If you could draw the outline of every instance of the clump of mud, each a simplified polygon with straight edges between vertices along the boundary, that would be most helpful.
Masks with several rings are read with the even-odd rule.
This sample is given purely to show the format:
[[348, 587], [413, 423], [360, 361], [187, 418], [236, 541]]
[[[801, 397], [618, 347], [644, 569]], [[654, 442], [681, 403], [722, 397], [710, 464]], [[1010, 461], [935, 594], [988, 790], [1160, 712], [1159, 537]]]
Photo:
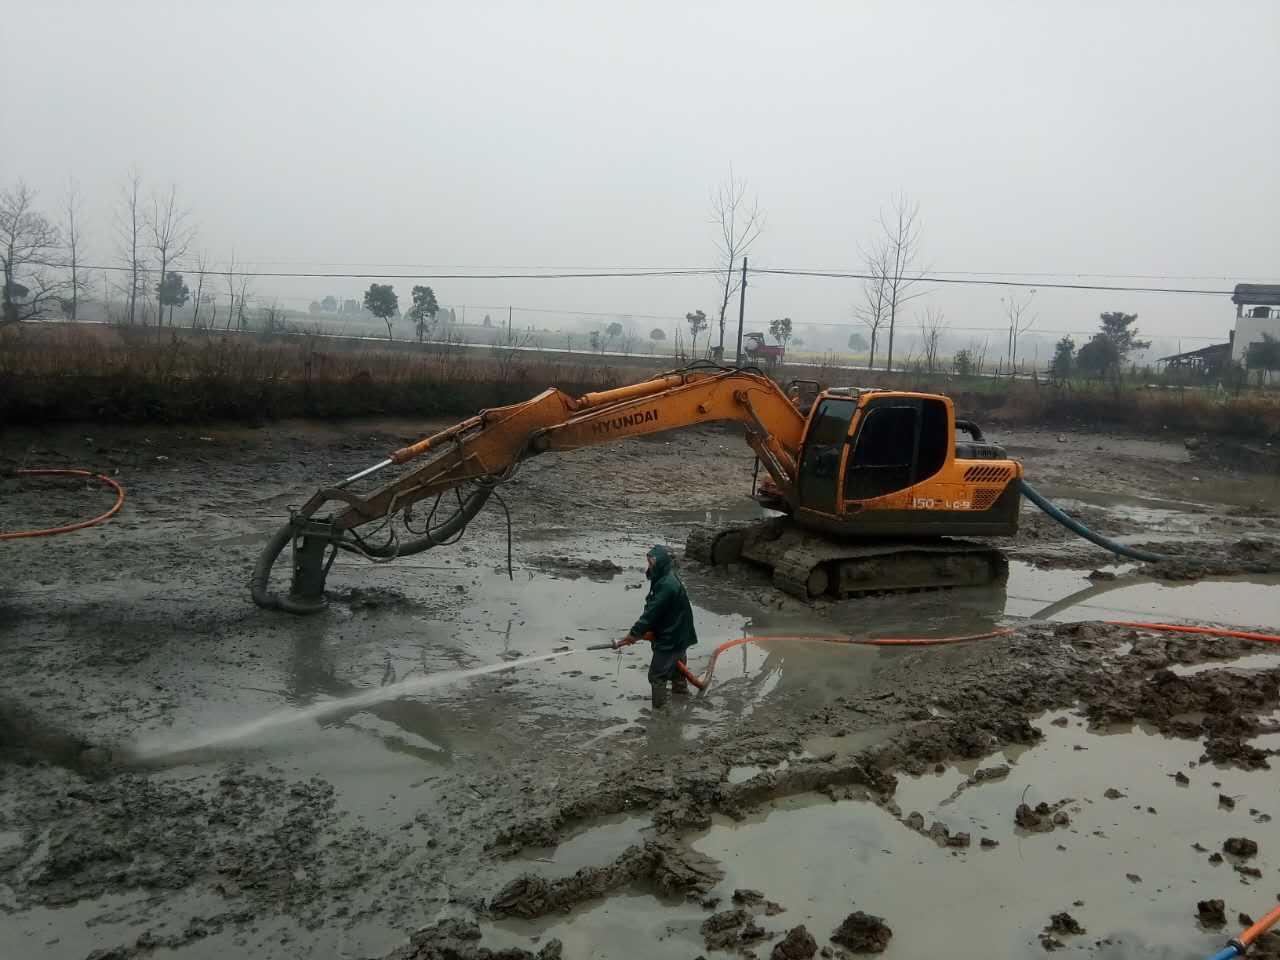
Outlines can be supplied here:
[[618, 888], [639, 881], [652, 882], [661, 893], [691, 896], [705, 895], [724, 875], [715, 861], [672, 838], [664, 836], [631, 846], [612, 863], [602, 867], [584, 867], [571, 876], [552, 880], [526, 872], [510, 882], [491, 899], [488, 910], [492, 916], [516, 916], [531, 920], [556, 911], [566, 911], [581, 901], [601, 897]]
[[377, 587], [366, 588], [353, 587], [327, 592], [328, 599], [345, 605], [354, 610], [374, 610], [381, 609], [392, 610], [420, 607], [419, 602], [410, 598], [400, 591], [393, 588]]
[[1225, 905], [1222, 899], [1209, 899], [1197, 902], [1197, 915], [1199, 920], [1203, 925], [1211, 927], [1220, 927], [1226, 925]]
[[755, 923], [750, 912], [742, 907], [716, 913], [706, 919], [700, 927], [707, 950], [729, 950], [741, 945], [766, 938], [769, 934]]
[[1050, 921], [1046, 928], [1047, 931], [1057, 934], [1070, 935], [1083, 935], [1088, 931], [1069, 913], [1064, 911], [1051, 916]]
[[530, 559], [529, 563], [554, 575], [568, 579], [577, 579], [584, 576], [596, 582], [605, 582], [624, 572], [624, 568], [609, 559], [587, 559], [576, 557], [553, 555], [542, 555]]
[[787, 932], [784, 938], [773, 946], [770, 956], [770, 960], [810, 960], [817, 952], [817, 942], [804, 925], [798, 925]]
[[880, 953], [886, 949], [892, 937], [892, 930], [882, 918], [858, 910], [847, 916], [829, 938], [834, 942], [860, 953]]
[[1254, 857], [1258, 852], [1258, 844], [1249, 838], [1241, 837], [1233, 837], [1227, 839], [1223, 844], [1223, 852], [1243, 858]]
[[1045, 802], [1040, 802], [1033, 807], [1024, 802], [1019, 804], [1015, 811], [1014, 818], [1016, 825], [1021, 829], [1037, 833], [1048, 833], [1059, 827], [1068, 827], [1070, 823], [1069, 814], [1062, 808], [1075, 801], [1068, 798], [1057, 801], [1053, 806]]
[[409, 944], [398, 948], [385, 956], [382, 960], [562, 960], [562, 943], [557, 939], [550, 940], [536, 953], [517, 948], [506, 948], [496, 951], [479, 945], [482, 935], [479, 925], [472, 920], [446, 919], [419, 930], [411, 935]]
[[772, 916], [785, 912], [786, 908], [775, 902], [767, 899], [762, 892], [756, 890], [739, 888], [734, 891], [731, 898], [732, 902], [748, 907], [754, 910], [762, 911], [765, 915]]
[[1280, 542], [1249, 537], [1245, 537], [1230, 543], [1164, 543], [1148, 544], [1146, 549], [1165, 555], [1168, 559], [1144, 565], [1142, 573], [1165, 580], [1195, 580], [1213, 576], [1227, 576], [1243, 574], [1264, 574], [1280, 572]]
[[1280, 669], [1247, 672], [1209, 671], [1182, 677], [1164, 668], [1148, 676], [1126, 672], [1097, 673], [1081, 694], [1086, 716], [1097, 725], [1123, 724], [1145, 719], [1166, 734], [1184, 737], [1206, 736], [1206, 757], [1214, 762], [1233, 764], [1250, 769], [1266, 768], [1268, 753], [1243, 742], [1261, 731], [1258, 717], [1280, 706]]

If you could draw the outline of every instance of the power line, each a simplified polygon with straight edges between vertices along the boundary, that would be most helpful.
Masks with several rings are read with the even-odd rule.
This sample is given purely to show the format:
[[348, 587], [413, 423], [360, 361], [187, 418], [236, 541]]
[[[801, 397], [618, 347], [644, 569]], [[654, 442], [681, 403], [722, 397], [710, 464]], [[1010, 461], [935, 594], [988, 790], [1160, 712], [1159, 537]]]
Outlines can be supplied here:
[[[724, 269], [716, 267], [695, 268], [595, 270], [533, 273], [418, 273], [412, 274], [321, 272], [260, 271], [206, 269], [174, 265], [174, 272], [217, 277], [230, 276], [269, 279], [447, 280], [508, 280], [609, 279], [721, 275]], [[1087, 291], [1229, 296], [1233, 290], [1048, 282], [1030, 282], [921, 274], [909, 278], [911, 282], [954, 285], [1013, 287], [1030, 287]], [[838, 279], [877, 280], [873, 274], [795, 268], [757, 267], [750, 272], [768, 275]], [[103, 265], [81, 264], [80, 269], [131, 273], [133, 269], [126, 265]], [[54, 268], [69, 268], [71, 264], [39, 261], [30, 261], [37, 265]], [[142, 274], [154, 271], [139, 269]]]
[[[416, 273], [412, 274], [316, 272], [258, 271], [199, 268], [174, 264], [169, 272], [216, 277], [280, 278], [301, 279], [435, 280], [453, 279], [472, 280], [568, 279], [693, 276], [712, 275], [723, 272], [718, 268], [684, 268], [661, 270], [643, 270], [591, 271], [548, 273], [476, 274]], [[127, 265], [108, 265], [78, 264], [78, 269], [108, 272], [134, 272], [134, 268]], [[51, 268], [68, 269], [72, 264], [31, 260], [31, 264]], [[157, 272], [149, 268], [139, 268], [136, 272], [146, 274]]]
[[[1045, 283], [1005, 280], [942, 277], [934, 275], [917, 275], [903, 279], [913, 282], [941, 284], [1007, 287], [1082, 290], [1094, 291], [1231, 296], [1233, 290], [1221, 290], [1066, 283], [1053, 282]], [[881, 278], [871, 274], [824, 271], [790, 268], [758, 268], [753, 268], [751, 272], [772, 275], [843, 279], [876, 280]]]
[[[458, 264], [368, 262], [341, 260], [290, 259], [248, 257], [242, 257], [242, 262], [258, 265], [319, 266], [388, 270], [406, 269], [419, 270], [453, 270], [570, 271], [592, 272], [607, 271], [685, 271], [693, 269], [683, 265], [636, 265], [572, 264]], [[1065, 279], [1120, 279], [1172, 281], [1217, 280], [1227, 282], [1266, 282], [1270, 278], [1210, 274], [1110, 273], [1037, 271], [930, 269], [930, 275], [968, 277], [1003, 277]], [[839, 274], [838, 268], [807, 268], [820, 274]], [[715, 272], [725, 272], [723, 267], [705, 268]]]

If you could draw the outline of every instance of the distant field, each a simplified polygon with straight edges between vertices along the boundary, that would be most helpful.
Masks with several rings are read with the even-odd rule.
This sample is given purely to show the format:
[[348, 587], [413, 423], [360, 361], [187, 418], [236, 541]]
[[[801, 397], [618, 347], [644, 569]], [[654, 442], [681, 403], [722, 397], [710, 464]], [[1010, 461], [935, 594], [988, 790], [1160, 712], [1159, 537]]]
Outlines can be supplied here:
[[[0, 330], [0, 422], [29, 423], [76, 420], [163, 422], [270, 419], [297, 416], [332, 418], [374, 414], [463, 416], [480, 408], [520, 401], [551, 385], [576, 394], [637, 381], [678, 365], [675, 358], [501, 347], [288, 334], [235, 333], [97, 325], [43, 324]], [[1080, 381], [1056, 387], [1041, 378], [1011, 379], [934, 373], [873, 371], [832, 363], [830, 357], [806, 365], [786, 364], [771, 372], [776, 380], [813, 379], [825, 385], [863, 385], [951, 394], [962, 413], [1008, 421], [1073, 422], [1232, 435], [1259, 441], [1280, 440], [1280, 390], [1229, 392], [1193, 387], [1148, 387], [1139, 381], [1118, 386]]]

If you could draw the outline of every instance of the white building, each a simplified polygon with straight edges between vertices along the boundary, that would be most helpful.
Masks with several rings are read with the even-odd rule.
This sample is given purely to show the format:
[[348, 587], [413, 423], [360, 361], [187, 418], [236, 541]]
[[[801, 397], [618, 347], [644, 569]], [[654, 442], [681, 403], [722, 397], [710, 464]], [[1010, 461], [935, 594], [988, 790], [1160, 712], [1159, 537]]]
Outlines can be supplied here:
[[1245, 365], [1249, 345], [1262, 341], [1264, 333], [1280, 339], [1280, 284], [1236, 284], [1231, 301], [1237, 305], [1236, 325], [1233, 339], [1231, 357], [1234, 362]]

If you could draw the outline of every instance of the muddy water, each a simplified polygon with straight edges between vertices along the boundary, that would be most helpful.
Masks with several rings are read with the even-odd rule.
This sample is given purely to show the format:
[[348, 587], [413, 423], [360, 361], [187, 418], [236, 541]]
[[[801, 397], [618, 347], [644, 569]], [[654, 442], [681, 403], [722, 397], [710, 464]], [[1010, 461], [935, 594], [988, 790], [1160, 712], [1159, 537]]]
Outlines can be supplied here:
[[[901, 781], [897, 797], [904, 814], [915, 810], [973, 838], [968, 849], [943, 848], [872, 803], [805, 796], [780, 801], [739, 823], [724, 818], [692, 839], [696, 848], [722, 861], [728, 875], [715, 893], [726, 900], [736, 887], [756, 888], [788, 908], [784, 914], [756, 920], [777, 933], [803, 922], [821, 942], [855, 908], [885, 917], [895, 932], [888, 956], [1042, 956], [1038, 935], [1053, 913], [1068, 910], [1088, 932], [1064, 941], [1106, 958], [1206, 956], [1222, 945], [1228, 933], [1203, 931], [1197, 923], [1195, 905], [1201, 898], [1224, 897], [1233, 930], [1237, 911], [1258, 915], [1274, 904], [1274, 885], [1234, 873], [1232, 856], [1215, 866], [1207, 858], [1229, 836], [1248, 836], [1261, 842], [1261, 855], [1248, 863], [1271, 875], [1280, 860], [1268, 844], [1275, 831], [1259, 820], [1277, 804], [1275, 774], [1198, 766], [1199, 745], [1134, 729], [1098, 736], [1065, 713], [1042, 717], [1046, 741], [982, 761], [1011, 764], [1007, 779], [959, 790], [977, 764], [948, 766], [939, 774]], [[684, 958], [701, 950], [698, 926], [708, 911], [632, 891], [630, 895], [584, 906], [565, 918], [539, 923], [503, 923], [493, 930], [494, 942], [527, 945], [532, 936], [557, 936], [565, 942], [568, 956]], [[1030, 804], [1068, 799], [1070, 825], [1039, 835], [1016, 828], [1012, 813], [1024, 797]], [[1238, 796], [1234, 811], [1218, 806], [1219, 793]], [[982, 836], [998, 842], [993, 850], [979, 847]], [[1184, 787], [1172, 778], [1179, 770], [1190, 778]], [[1110, 787], [1125, 795], [1113, 800], [1103, 796]], [[1048, 723], [1067, 716], [1066, 729]]]
[[1059, 620], [1156, 620], [1168, 622], [1199, 622], [1265, 628], [1275, 626], [1280, 615], [1280, 576], [1269, 575], [1217, 578], [1191, 582], [1165, 582], [1134, 576], [1094, 582], [1074, 570], [1043, 571], [1018, 563], [1011, 564], [1005, 611], [1009, 616]]
[[[263, 486], [261, 464], [211, 462], [181, 491], [167, 472], [131, 485], [130, 507], [117, 523], [42, 548], [43, 565], [5, 597], [20, 627], [0, 632], [13, 679], [8, 692], [100, 743], [177, 743], [279, 714], [302, 718], [147, 765], [149, 783], [215, 784], [232, 763], [298, 780], [318, 776], [332, 784], [344, 824], [369, 831], [383, 847], [408, 846], [402, 872], [362, 879], [352, 910], [385, 900], [389, 910], [304, 931], [301, 921], [259, 909], [251, 922], [187, 944], [183, 957], [375, 956], [393, 948], [414, 928], [498, 888], [514, 869], [553, 874], [609, 859], [644, 833], [644, 819], [617, 818], [573, 834], [555, 849], [529, 849], [510, 862], [464, 852], [452, 829], [477, 836], [522, 814], [527, 797], [590, 769], [593, 750], [627, 758], [681, 752], [708, 735], [748, 728], [744, 721], [777, 707], [812, 710], [821, 700], [877, 687], [908, 656], [924, 670], [963, 666], [975, 647], [896, 651], [762, 640], [730, 650], [717, 666], [715, 687], [672, 731], [652, 734], [639, 725], [647, 703], [644, 650], [537, 661], [559, 648], [609, 640], [626, 632], [644, 599], [641, 557], [654, 538], [679, 545], [690, 523], [753, 518], [755, 505], [676, 511], [618, 504], [620, 522], [586, 519], [581, 504], [547, 483], [518, 520], [515, 581], [505, 575], [505, 529], [485, 515], [458, 548], [386, 565], [339, 562], [329, 584], [345, 598], [317, 617], [299, 619], [265, 614], [248, 605], [242, 583], [258, 546], [297, 494], [298, 466]], [[1143, 612], [1151, 619], [1194, 618], [1275, 627], [1266, 600], [1276, 581], [1241, 580], [1165, 586], [1133, 578], [1127, 567], [1109, 565], [1122, 579], [1096, 585], [1071, 569], [1045, 572], [1015, 563], [1008, 582], [994, 589], [869, 599], [813, 609], [778, 596], [765, 577], [687, 570], [703, 642], [692, 652], [696, 669], [717, 642], [743, 634], [824, 633], [923, 635], [977, 632], [1059, 605], [1045, 616], [1066, 619]], [[911, 935], [899, 904], [972, 895], [931, 878], [973, 877], [981, 850], [951, 856], [870, 805], [793, 800], [742, 826], [722, 822], [695, 843], [723, 853], [734, 883], [758, 886], [790, 909], [767, 923], [778, 930], [811, 916], [821, 938], [856, 898], [860, 908], [883, 913], [898, 931], [893, 951], [905, 957], [943, 940], [942, 934]], [[92, 948], [132, 942], [142, 928], [169, 934], [239, 901], [146, 893], [106, 896], [57, 910], [30, 907], [0, 923], [0, 956], [82, 957]], [[1072, 881], [1104, 861], [1088, 840], [1060, 833], [1020, 839], [1037, 872], [995, 859], [1029, 891], [1019, 919], [983, 941], [988, 916], [1008, 916], [1012, 889], [991, 879], [992, 897], [972, 901], [971, 915], [947, 914], [955, 934], [937, 955], [957, 955], [960, 940], [1019, 956], [1048, 912], [1082, 897], [1090, 934], [1123, 924], [1060, 879], [1065, 864]], [[703, 910], [634, 891], [549, 924], [502, 931], [514, 943], [553, 929], [566, 941], [566, 956], [696, 956]], [[988, 831], [1011, 831], [1001, 784], [968, 791], [943, 807], [965, 770], [950, 769], [941, 777], [903, 785], [904, 796], [961, 830], [965, 816], [988, 818]], [[1174, 495], [1095, 503], [1068, 489], [1081, 504], [1178, 530], [1212, 522]], [[1097, 748], [1067, 754], [1051, 746], [1064, 734], [1046, 726], [1055, 740], [1017, 758], [1021, 772], [1043, 751], [1054, 759], [1032, 788], [1055, 800], [1068, 763], [1108, 756]], [[1132, 929], [1173, 950], [1210, 941], [1189, 928], [1181, 894], [1163, 941], [1149, 931], [1161, 916], [1153, 902]], [[541, 553], [615, 561], [626, 568], [613, 578], [557, 575], [531, 561]], [[808, 743], [810, 753], [854, 750], [882, 738], [886, 729], [867, 727]], [[1109, 764], [1128, 775], [1133, 760], [1164, 756], [1164, 743], [1133, 733]], [[1145, 836], [1163, 838], [1171, 801], [1154, 801]], [[418, 680], [479, 668], [465, 683], [415, 687]], [[1259, 911], [1250, 888], [1229, 907]], [[361, 454], [330, 472], [341, 475], [368, 463]], [[1220, 814], [1211, 804], [1198, 821], [1216, 828]], [[523, 760], [530, 782], [511, 781], [510, 771]], [[1008, 857], [1017, 842], [1003, 838], [993, 857]], [[1142, 823], [1135, 812], [1121, 820], [1137, 837]], [[1251, 774], [1231, 792], [1259, 792]], [[482, 825], [458, 811], [475, 807], [488, 819]], [[831, 875], [850, 878], [835, 897]], [[23, 841], [3, 836], [0, 855]], [[884, 896], [866, 880], [884, 876]], [[1095, 550], [1082, 563], [1107, 564]], [[1200, 877], [1195, 863], [1178, 876]]]
[[566, 650], [507, 663], [492, 664], [387, 683], [378, 687], [335, 700], [318, 702], [303, 708], [281, 710], [242, 724], [205, 731], [196, 736], [177, 740], [159, 738], [138, 742], [130, 752], [135, 759], [144, 761], [177, 754], [195, 754], [201, 751], [243, 741], [268, 738], [281, 728], [313, 721], [319, 721], [335, 714], [344, 713], [355, 716], [370, 712], [371, 708], [487, 674], [512, 671], [521, 666], [559, 658], [579, 651]]

